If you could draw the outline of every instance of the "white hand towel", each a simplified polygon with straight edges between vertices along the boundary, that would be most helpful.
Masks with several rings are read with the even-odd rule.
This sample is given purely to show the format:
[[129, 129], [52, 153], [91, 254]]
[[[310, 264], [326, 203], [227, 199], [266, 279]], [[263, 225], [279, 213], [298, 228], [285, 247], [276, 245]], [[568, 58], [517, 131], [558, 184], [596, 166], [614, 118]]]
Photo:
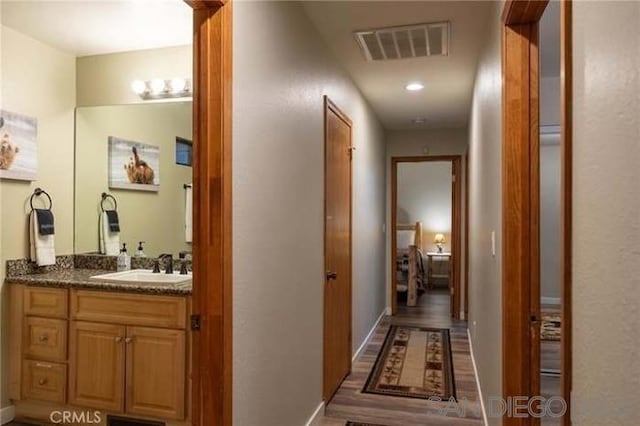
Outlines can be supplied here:
[[31, 260], [36, 262], [38, 266], [56, 265], [56, 259], [54, 241], [54, 235], [40, 235], [39, 230], [38, 221], [36, 213], [33, 210], [30, 216], [30, 254]]
[[192, 184], [186, 187], [185, 190], [186, 195], [185, 198], [185, 240], [188, 244], [192, 242], [192, 235], [193, 231], [192, 222]]
[[107, 212], [102, 212], [100, 216], [99, 224], [100, 244], [100, 250], [101, 254], [117, 256], [119, 253], [120, 247], [120, 243], [119, 232], [113, 232], [110, 230], [107, 216]]

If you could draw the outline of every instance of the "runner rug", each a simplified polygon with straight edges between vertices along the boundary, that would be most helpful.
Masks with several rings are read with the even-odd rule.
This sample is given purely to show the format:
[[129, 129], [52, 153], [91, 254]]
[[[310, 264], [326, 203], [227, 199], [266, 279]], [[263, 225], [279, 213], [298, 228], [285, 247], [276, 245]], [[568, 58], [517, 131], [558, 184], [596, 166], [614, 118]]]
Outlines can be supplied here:
[[449, 329], [445, 329], [395, 325], [390, 328], [378, 357], [362, 392], [394, 396], [428, 399], [437, 396], [443, 400], [455, 397], [455, 389]]

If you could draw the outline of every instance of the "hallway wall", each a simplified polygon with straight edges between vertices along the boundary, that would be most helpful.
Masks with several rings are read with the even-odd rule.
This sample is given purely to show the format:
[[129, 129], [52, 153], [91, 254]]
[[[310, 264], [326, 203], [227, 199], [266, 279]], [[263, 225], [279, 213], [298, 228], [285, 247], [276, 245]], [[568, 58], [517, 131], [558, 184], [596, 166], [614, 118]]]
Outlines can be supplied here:
[[[483, 397], [486, 405], [488, 398], [502, 396], [502, 331], [501, 242], [502, 238], [501, 159], [502, 146], [501, 115], [502, 84], [501, 69], [501, 33], [500, 18], [503, 2], [495, 2], [490, 33], [479, 61], [474, 88], [469, 134], [469, 196], [470, 217], [469, 222], [470, 243], [469, 252], [469, 328]], [[495, 232], [496, 256], [491, 255], [491, 232]], [[498, 425], [502, 423], [500, 418], [489, 418], [489, 425]]]
[[234, 425], [293, 426], [304, 425], [322, 400], [323, 290], [324, 283], [323, 240], [324, 178], [323, 95], [327, 94], [353, 121], [353, 138], [356, 148], [353, 165], [353, 351], [357, 349], [385, 307], [384, 288], [385, 154], [384, 135], [376, 117], [354, 84], [329, 53], [299, 4], [291, 2], [235, 2], [234, 7], [233, 193], [234, 317]]
[[573, 220], [573, 403], [579, 404], [574, 411], [573, 423], [580, 426], [635, 424], [640, 416], [640, 381], [637, 374], [640, 369], [640, 315], [638, 311], [640, 264], [640, 200], [638, 189], [640, 178], [640, 76], [638, 72], [640, 65], [640, 2], [574, 2], [573, 20], [574, 66], [573, 85], [574, 89]]

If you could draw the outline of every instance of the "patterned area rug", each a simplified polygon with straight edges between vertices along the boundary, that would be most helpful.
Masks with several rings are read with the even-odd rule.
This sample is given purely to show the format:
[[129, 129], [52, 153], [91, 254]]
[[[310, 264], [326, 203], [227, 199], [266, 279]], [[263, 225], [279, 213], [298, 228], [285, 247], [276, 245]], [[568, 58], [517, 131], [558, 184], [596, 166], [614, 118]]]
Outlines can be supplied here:
[[445, 329], [416, 327], [412, 326], [391, 326], [380, 353], [365, 385], [363, 392], [395, 396], [428, 399], [432, 397], [439, 397], [443, 399], [455, 398], [455, 389], [449, 330]]
[[557, 341], [561, 340], [561, 314], [556, 312], [541, 312], [542, 319], [541, 324], [541, 340], [553, 341]]

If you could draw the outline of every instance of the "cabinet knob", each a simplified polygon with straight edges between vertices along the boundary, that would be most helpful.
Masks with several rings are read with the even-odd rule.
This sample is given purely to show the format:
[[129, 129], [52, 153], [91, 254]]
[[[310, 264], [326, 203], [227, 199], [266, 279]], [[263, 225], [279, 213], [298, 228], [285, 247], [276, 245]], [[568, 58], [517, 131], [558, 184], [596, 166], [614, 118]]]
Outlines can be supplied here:
[[117, 336], [116, 338], [115, 336], [115, 342], [117, 343], [121, 343], [123, 339], [121, 336]]
[[47, 383], [47, 379], [45, 378], [41, 378], [40, 380], [39, 378], [38, 384], [41, 386], [46, 384]]
[[48, 341], [48, 335], [44, 334], [42, 335], [40, 335], [38, 339], [40, 342], [44, 342]]
[[128, 344], [132, 342], [133, 340], [134, 339], [130, 337], [126, 337], [128, 338], [125, 338], [125, 343]]

